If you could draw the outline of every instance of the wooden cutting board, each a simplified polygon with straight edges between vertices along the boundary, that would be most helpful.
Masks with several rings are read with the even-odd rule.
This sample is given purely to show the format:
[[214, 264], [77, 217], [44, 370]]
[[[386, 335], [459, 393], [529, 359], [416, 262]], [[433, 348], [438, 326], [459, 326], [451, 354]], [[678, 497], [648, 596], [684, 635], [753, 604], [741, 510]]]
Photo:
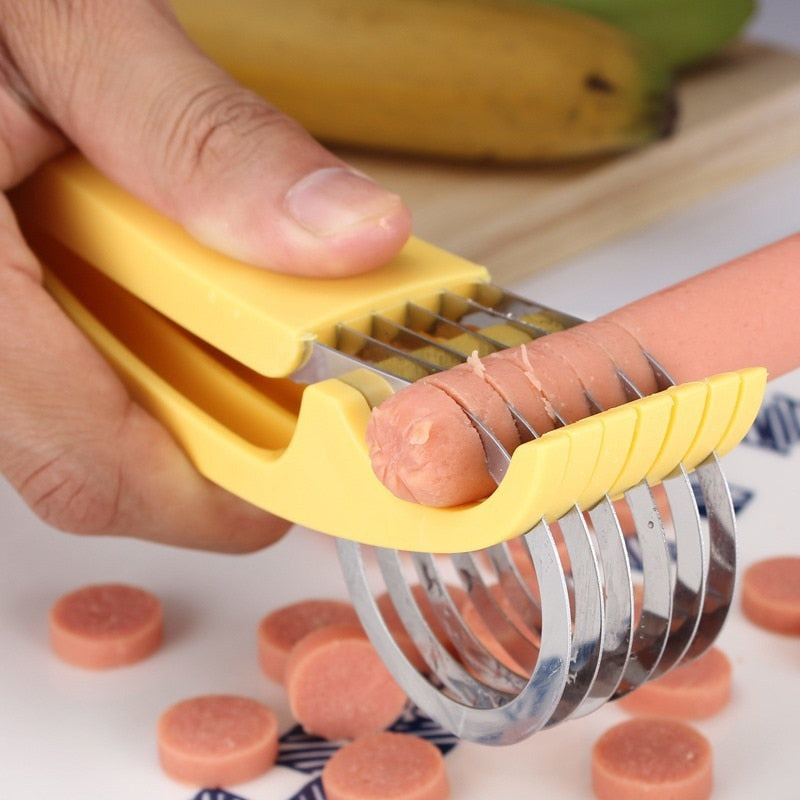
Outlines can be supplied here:
[[708, 64], [678, 81], [679, 123], [674, 136], [629, 154], [593, 162], [555, 168], [465, 166], [387, 157], [346, 154], [350, 161], [404, 196], [414, 214], [416, 235], [490, 267], [494, 280], [506, 285], [532, 272], [645, 225], [704, 197], [789, 160], [800, 157], [800, 55], [747, 41], [728, 48]]

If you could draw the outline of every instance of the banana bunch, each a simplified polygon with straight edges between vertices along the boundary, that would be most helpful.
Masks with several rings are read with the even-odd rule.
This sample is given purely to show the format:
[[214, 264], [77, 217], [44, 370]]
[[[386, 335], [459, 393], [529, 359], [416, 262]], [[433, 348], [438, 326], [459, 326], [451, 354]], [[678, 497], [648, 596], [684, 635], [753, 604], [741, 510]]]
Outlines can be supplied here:
[[[630, 33], [663, 58], [668, 67], [676, 70], [694, 65], [711, 55], [741, 32], [755, 11], [755, 0], [535, 0], [594, 16]], [[531, 0], [520, 0], [520, 2], [531, 4]]]
[[671, 74], [662, 61], [629, 34], [601, 20], [560, 7], [507, 0], [171, 0], [174, 10], [194, 41], [229, 72], [303, 124], [316, 137], [328, 143], [441, 158], [511, 162], [553, 162], [621, 152], [669, 134], [676, 116]]

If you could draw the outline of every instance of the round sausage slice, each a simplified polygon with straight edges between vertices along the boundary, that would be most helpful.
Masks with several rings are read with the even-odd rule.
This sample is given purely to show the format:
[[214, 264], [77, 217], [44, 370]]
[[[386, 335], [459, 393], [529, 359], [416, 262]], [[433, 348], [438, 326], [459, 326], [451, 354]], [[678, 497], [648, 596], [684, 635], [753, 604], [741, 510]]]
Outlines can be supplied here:
[[289, 657], [286, 668], [286, 687], [292, 714], [307, 733], [331, 740], [350, 739], [366, 733], [382, 730], [394, 722], [405, 706], [406, 695], [388, 671], [362, 629], [351, 625], [330, 625], [311, 632], [296, 644]]
[[636, 718], [617, 725], [605, 732], [594, 745], [591, 757], [592, 785], [597, 800], [704, 800], [711, 795], [713, 783], [712, 750], [709, 741], [692, 727], [681, 721], [653, 718]]
[[731, 699], [732, 670], [730, 660], [719, 648], [713, 647], [696, 659], [676, 667], [662, 677], [644, 684], [618, 701], [619, 706], [633, 714], [686, 720], [708, 718], [722, 710]]
[[293, 647], [306, 635], [312, 631], [331, 624], [342, 624], [359, 625], [359, 619], [353, 606], [349, 602], [330, 599], [310, 599], [290, 604], [277, 609], [261, 619], [257, 632], [259, 663], [263, 672], [274, 681], [284, 684], [286, 663]]
[[451, 794], [441, 751], [431, 743], [413, 735], [384, 731], [363, 736], [341, 748], [328, 762], [322, 772], [322, 782], [327, 800], [446, 800]]
[[51, 648], [63, 661], [88, 669], [105, 669], [134, 663], [147, 657], [157, 650], [163, 639], [163, 611], [159, 599], [144, 589], [124, 584], [110, 583], [85, 586], [61, 597], [51, 608], [49, 623]]
[[768, 630], [785, 634], [800, 635], [800, 556], [779, 556], [762, 560], [751, 565], [744, 572], [742, 583], [742, 608], [746, 616], [757, 625]]
[[278, 749], [278, 725], [276, 716], [270, 708], [252, 699], [233, 695], [207, 695], [184, 700], [167, 709], [160, 717], [157, 728], [157, 739], [160, 762], [165, 772], [175, 780], [197, 786], [226, 786], [252, 780], [267, 771], [276, 761]]

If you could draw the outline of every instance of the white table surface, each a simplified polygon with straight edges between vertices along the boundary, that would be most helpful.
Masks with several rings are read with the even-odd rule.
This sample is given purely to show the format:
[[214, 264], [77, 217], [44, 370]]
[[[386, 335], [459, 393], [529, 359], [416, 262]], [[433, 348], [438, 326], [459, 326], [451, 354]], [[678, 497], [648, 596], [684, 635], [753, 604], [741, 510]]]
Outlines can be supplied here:
[[[0, 484], [0, 799], [187, 800], [199, 792], [172, 782], [158, 769], [153, 728], [160, 711], [181, 698], [207, 692], [241, 693], [262, 699], [276, 708], [284, 731], [292, 727], [284, 692], [261, 675], [256, 658], [255, 629], [260, 617], [279, 605], [309, 596], [346, 596], [331, 539], [297, 528], [274, 547], [254, 555], [236, 557], [190, 552], [128, 540], [78, 538], [51, 530], [32, 515], [6, 483]], [[514, 287], [544, 303], [588, 317], [800, 229], [800, 164], [798, 160], [711, 198], [646, 229], [536, 275]], [[718, 642], [734, 665], [734, 697], [729, 707], [714, 719], [696, 723], [715, 748], [716, 797], [737, 800], [759, 796], [788, 800], [800, 797], [796, 763], [800, 733], [800, 639], [762, 632], [744, 619], [736, 602]], [[136, 666], [101, 673], [87, 672], [59, 662], [47, 649], [47, 612], [53, 600], [81, 584], [110, 580], [126, 581], [146, 586], [161, 596], [166, 610], [166, 642], [160, 653]], [[610, 705], [587, 718], [561, 725], [508, 748], [487, 748], [460, 742], [445, 757], [455, 799], [590, 798], [588, 763], [590, 745], [601, 732], [625, 715]], [[771, 554], [800, 553], [795, 502], [800, 446], [792, 442], [780, 453], [762, 436], [741, 446], [722, 462], [731, 485], [754, 493], [739, 515], [739, 560], [742, 565]], [[318, 799], [311, 775], [278, 766], [265, 777], [230, 789], [245, 800]], [[757, 24], [760, 37], [800, 46], [800, 2], [767, 1]], [[766, 405], [783, 424], [800, 424], [800, 372], [769, 384]], [[203, 800], [218, 796], [206, 791]]]

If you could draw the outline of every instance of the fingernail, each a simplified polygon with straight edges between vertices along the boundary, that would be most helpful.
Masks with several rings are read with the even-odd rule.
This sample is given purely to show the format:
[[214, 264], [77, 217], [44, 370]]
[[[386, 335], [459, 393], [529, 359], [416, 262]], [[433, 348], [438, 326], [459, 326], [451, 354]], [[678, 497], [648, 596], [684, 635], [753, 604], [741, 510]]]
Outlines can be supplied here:
[[367, 222], [379, 224], [381, 220], [395, 212], [400, 205], [400, 198], [366, 177], [346, 168], [337, 166], [320, 169], [305, 176], [290, 188], [285, 197], [285, 207], [290, 216], [301, 226], [318, 237], [330, 237]]

